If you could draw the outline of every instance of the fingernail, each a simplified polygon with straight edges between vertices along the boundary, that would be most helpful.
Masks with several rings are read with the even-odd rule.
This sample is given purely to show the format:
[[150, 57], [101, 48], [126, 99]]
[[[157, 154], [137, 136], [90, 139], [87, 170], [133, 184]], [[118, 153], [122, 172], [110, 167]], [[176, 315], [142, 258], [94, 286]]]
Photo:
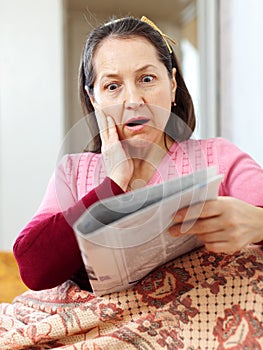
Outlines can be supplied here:
[[174, 221], [178, 222], [182, 222], [183, 217], [182, 216], [181, 214], [177, 213], [176, 214], [174, 217]]

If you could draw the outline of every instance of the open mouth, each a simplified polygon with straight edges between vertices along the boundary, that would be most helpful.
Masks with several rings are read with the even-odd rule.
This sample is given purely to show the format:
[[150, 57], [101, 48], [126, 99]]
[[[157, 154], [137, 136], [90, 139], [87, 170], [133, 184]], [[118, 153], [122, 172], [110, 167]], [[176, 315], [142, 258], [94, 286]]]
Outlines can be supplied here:
[[138, 119], [131, 121], [125, 125], [129, 126], [127, 127], [134, 127], [139, 125], [143, 125], [147, 123], [150, 120], [146, 118], [144, 119]]

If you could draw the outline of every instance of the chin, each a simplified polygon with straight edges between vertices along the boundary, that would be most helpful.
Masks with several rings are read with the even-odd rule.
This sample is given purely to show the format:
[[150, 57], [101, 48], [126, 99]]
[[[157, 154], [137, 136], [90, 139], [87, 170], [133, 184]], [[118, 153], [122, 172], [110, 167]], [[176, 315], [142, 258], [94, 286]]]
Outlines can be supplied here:
[[127, 146], [133, 148], [147, 148], [153, 145], [153, 141], [142, 138], [129, 138], [124, 141]]

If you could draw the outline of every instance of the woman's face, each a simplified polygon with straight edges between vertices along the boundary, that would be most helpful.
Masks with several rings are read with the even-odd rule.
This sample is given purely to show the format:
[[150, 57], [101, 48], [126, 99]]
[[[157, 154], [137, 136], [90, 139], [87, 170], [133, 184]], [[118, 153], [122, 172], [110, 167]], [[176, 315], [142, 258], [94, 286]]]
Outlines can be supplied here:
[[[173, 75], [171, 80], [164, 64], [158, 59], [157, 50], [147, 39], [137, 36], [126, 39], [114, 38], [108, 38], [103, 41], [96, 51], [93, 59], [95, 71], [94, 94], [89, 96], [95, 110], [102, 111], [106, 116], [111, 115], [116, 124], [118, 133], [120, 140], [126, 140], [132, 145], [142, 145], [144, 140], [148, 143], [154, 143], [164, 148], [163, 133], [170, 114], [172, 102], [175, 100], [176, 84], [175, 75], [176, 71], [173, 68]], [[101, 113], [96, 113], [98, 119]]]

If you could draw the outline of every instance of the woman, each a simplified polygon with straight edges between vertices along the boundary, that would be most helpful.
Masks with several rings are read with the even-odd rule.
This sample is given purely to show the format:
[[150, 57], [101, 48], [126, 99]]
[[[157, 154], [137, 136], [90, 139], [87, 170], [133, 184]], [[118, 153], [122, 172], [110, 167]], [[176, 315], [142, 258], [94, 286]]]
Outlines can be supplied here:
[[78, 283], [81, 288], [91, 290], [73, 230], [72, 225], [85, 209], [100, 199], [120, 194], [135, 188], [164, 181], [175, 176], [180, 176], [210, 165], [217, 165], [219, 173], [224, 175], [217, 200], [209, 201], [205, 203], [201, 212], [192, 210], [190, 216], [186, 208], [176, 212], [174, 225], [170, 230], [170, 234], [176, 236], [181, 234], [181, 229], [186, 213], [193, 224], [185, 234], [197, 234], [208, 250], [215, 252], [233, 253], [252, 243], [260, 242], [263, 237], [263, 170], [246, 154], [224, 139], [191, 140], [190, 137], [195, 127], [195, 119], [192, 101], [183, 79], [175, 56], [168, 39], [155, 25], [146, 19], [139, 20], [131, 17], [127, 17], [101, 25], [91, 33], [84, 47], [80, 67], [80, 95], [84, 112], [89, 114], [88, 119], [93, 131], [93, 139], [89, 146], [88, 152], [64, 157], [50, 182], [39, 210], [20, 234], [14, 245], [14, 253], [18, 262], [22, 278], [27, 286], [36, 290], [50, 288], [70, 279]]

